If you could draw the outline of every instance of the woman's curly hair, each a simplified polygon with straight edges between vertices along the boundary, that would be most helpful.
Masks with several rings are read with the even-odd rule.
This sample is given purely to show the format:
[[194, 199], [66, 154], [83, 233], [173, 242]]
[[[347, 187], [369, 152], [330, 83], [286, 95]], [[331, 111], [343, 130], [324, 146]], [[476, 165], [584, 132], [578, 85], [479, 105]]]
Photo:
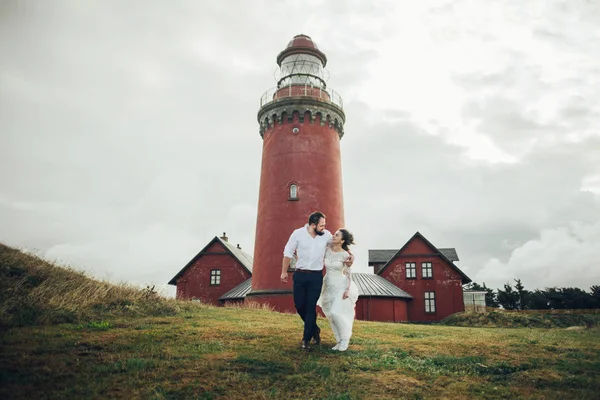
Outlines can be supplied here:
[[342, 248], [346, 251], [348, 251], [350, 245], [354, 244], [354, 235], [347, 230], [348, 229], [342, 228], [338, 230], [341, 232], [344, 243], [342, 244]]

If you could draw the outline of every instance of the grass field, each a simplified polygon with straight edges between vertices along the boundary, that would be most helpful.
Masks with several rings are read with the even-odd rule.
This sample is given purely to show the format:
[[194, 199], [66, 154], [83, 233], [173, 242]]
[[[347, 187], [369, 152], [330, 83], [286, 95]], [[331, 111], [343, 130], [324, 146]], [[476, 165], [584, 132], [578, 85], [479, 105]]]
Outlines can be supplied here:
[[[343, 353], [332, 351], [333, 338], [325, 320], [318, 321], [323, 328], [323, 345], [308, 353], [301, 352], [299, 345], [301, 326], [299, 317], [260, 309], [222, 308], [172, 301], [124, 286], [112, 288], [69, 270], [40, 273], [48, 268], [61, 268], [3, 246], [0, 250], [1, 293], [0, 314], [3, 329], [0, 333], [0, 399], [79, 399], [83, 398], [200, 399], [374, 399], [503, 399], [596, 399], [600, 390], [600, 329], [596, 327], [573, 330], [562, 328], [476, 328], [439, 325], [396, 324], [356, 321], [350, 349]], [[53, 276], [60, 273], [62, 278], [95, 284], [103, 290], [86, 292], [87, 303], [80, 306], [66, 293], [53, 297], [51, 287]], [[22, 301], [32, 309], [23, 315], [17, 304]]]

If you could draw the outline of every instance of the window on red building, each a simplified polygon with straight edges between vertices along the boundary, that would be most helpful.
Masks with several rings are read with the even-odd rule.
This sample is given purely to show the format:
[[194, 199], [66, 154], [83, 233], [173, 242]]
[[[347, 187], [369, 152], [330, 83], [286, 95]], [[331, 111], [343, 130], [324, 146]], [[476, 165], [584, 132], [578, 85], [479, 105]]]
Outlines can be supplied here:
[[432, 263], [430, 262], [423, 262], [422, 265], [422, 278], [433, 278], [433, 274]]
[[428, 313], [435, 313], [436, 311], [435, 298], [435, 292], [425, 292], [425, 312]]
[[220, 286], [221, 270], [211, 270], [210, 275], [210, 285], [213, 286]]
[[406, 265], [406, 278], [408, 279], [412, 279], [416, 278], [416, 263], [412, 262], [407, 262]]

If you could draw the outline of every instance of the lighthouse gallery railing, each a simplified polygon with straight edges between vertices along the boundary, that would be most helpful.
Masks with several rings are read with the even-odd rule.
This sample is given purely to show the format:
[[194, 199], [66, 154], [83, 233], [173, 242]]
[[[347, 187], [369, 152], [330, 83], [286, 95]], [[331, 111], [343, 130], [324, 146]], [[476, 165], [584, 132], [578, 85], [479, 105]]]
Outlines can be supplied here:
[[315, 87], [308, 85], [289, 85], [279, 88], [273, 88], [266, 91], [260, 98], [260, 105], [261, 109], [265, 105], [285, 98], [294, 97], [305, 97], [318, 98], [330, 102], [343, 109], [343, 103], [342, 98], [338, 93], [331, 89], [324, 89], [320, 87]]

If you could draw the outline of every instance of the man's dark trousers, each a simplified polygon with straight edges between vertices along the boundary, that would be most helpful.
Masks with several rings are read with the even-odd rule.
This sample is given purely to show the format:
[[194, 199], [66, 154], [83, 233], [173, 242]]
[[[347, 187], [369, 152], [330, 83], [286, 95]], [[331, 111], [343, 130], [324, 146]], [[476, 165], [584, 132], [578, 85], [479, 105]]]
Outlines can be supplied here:
[[296, 270], [293, 276], [293, 290], [295, 307], [298, 313], [304, 322], [304, 327], [303, 340], [309, 342], [315, 334], [317, 330], [316, 319], [316, 305], [321, 292], [323, 281], [323, 276], [322, 271], [306, 271]]

